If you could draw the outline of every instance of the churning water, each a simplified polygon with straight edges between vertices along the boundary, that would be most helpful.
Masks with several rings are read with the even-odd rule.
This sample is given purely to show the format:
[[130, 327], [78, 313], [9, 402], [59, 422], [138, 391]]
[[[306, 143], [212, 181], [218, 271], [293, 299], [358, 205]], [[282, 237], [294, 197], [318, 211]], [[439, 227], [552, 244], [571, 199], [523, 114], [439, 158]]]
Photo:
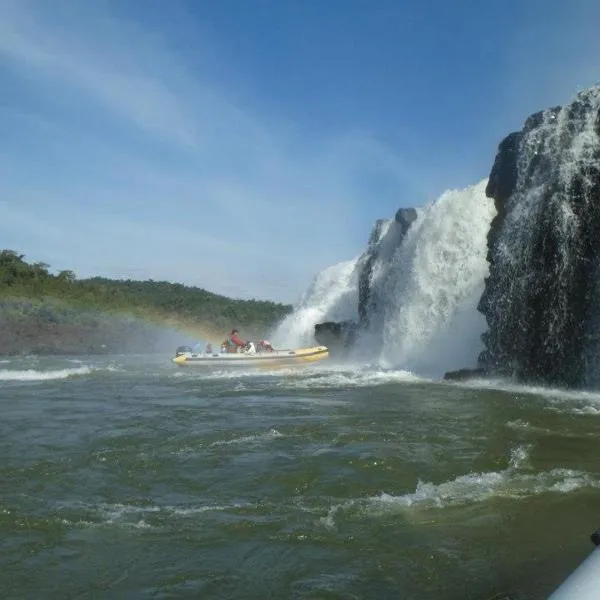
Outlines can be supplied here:
[[544, 598], [590, 550], [589, 535], [598, 525], [597, 505], [600, 498], [600, 456], [596, 450], [600, 426], [600, 394], [512, 386], [499, 381], [452, 385], [425, 379], [403, 370], [380, 370], [345, 364], [276, 372], [201, 372], [172, 366], [166, 357], [114, 357], [104, 358], [4, 359], [0, 367], [0, 596], [5, 599], [38, 598], [381, 598], [486, 600], [501, 592], [519, 600]]

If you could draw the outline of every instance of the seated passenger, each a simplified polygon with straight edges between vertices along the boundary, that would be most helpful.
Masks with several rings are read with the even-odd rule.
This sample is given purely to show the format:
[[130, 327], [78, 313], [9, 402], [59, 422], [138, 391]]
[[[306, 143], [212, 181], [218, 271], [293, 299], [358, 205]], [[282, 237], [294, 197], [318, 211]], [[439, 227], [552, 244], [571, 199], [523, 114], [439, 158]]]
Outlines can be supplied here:
[[246, 345], [246, 342], [245, 342], [239, 338], [237, 329], [233, 329], [230, 335], [226, 341], [228, 349], [228, 352], [232, 353], [236, 353]]
[[210, 343], [209, 342], [206, 346], [205, 351], [206, 354], [212, 354], [213, 352], [212, 344]]

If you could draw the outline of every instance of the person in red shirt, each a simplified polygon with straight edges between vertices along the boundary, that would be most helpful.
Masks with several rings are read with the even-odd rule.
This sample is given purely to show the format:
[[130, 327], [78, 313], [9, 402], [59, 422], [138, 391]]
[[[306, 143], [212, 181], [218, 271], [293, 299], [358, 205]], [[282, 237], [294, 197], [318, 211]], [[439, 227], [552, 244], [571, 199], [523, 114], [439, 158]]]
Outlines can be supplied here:
[[243, 348], [246, 344], [238, 335], [238, 329], [233, 329], [230, 335], [227, 340], [227, 344], [228, 346], [229, 352], [237, 352], [239, 348]]

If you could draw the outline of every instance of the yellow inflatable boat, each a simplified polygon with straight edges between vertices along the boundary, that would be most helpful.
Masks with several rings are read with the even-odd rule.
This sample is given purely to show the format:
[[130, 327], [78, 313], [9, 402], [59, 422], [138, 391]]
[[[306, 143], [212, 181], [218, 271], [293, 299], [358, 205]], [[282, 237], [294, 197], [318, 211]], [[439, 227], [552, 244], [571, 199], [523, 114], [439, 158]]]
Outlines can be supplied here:
[[230, 353], [194, 353], [189, 347], [183, 346], [178, 348], [172, 362], [180, 366], [205, 366], [218, 368], [231, 367], [250, 367], [273, 368], [279, 366], [290, 366], [307, 364], [323, 360], [330, 356], [327, 346], [319, 346], [295, 349], [275, 350], [268, 352], [260, 352], [250, 353], [246, 352]]

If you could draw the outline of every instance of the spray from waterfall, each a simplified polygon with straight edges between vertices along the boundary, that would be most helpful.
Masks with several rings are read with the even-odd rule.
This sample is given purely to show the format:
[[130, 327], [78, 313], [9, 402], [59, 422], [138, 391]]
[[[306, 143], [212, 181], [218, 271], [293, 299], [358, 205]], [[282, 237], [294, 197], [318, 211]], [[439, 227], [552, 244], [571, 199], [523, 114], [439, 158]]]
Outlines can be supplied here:
[[329, 267], [317, 274], [310, 286], [290, 315], [285, 318], [272, 335], [272, 341], [275, 346], [291, 348], [311, 346], [315, 344], [314, 327], [316, 323], [326, 320], [343, 321], [357, 319], [358, 293], [358, 259], [342, 262]]

